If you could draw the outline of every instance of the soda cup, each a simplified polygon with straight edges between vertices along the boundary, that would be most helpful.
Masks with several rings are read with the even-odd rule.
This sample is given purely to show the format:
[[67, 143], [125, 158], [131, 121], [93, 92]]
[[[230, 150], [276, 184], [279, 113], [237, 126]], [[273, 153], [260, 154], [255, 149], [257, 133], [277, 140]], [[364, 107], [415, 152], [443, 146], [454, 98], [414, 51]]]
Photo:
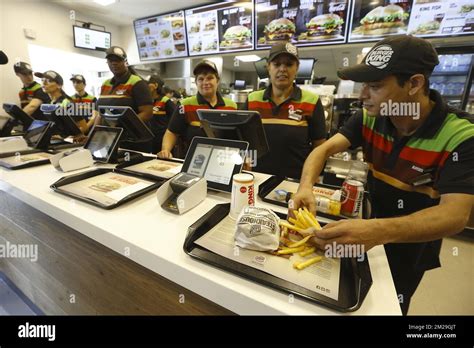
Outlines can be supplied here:
[[243, 173], [239, 174], [235, 174], [233, 177], [232, 191], [231, 198], [231, 204], [229, 216], [233, 219], [237, 219], [240, 213], [245, 206], [254, 206], [255, 202], [254, 181], [254, 177], [252, 174]]
[[362, 182], [355, 180], [350, 179], [343, 182], [342, 191], [341, 214], [350, 217], [356, 217], [359, 215], [362, 204], [364, 191], [364, 187]]

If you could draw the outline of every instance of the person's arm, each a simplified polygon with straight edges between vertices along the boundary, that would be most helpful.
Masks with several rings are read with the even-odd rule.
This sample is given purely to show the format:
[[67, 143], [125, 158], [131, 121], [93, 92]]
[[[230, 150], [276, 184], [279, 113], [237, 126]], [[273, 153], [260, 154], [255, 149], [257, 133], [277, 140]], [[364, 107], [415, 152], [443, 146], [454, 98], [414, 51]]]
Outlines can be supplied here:
[[443, 238], [460, 232], [467, 225], [474, 202], [474, 195], [458, 193], [442, 195], [439, 205], [424, 209], [406, 216], [393, 218], [372, 219], [368, 220], [360, 219], [342, 220], [328, 224], [321, 230], [315, 232], [315, 237], [310, 240], [322, 250], [326, 245], [341, 244], [364, 245], [364, 252], [377, 245], [389, 243], [407, 243], [424, 242]]
[[153, 105], [143, 105], [138, 107], [139, 113], [138, 112], [138, 116], [143, 122], [147, 122], [152, 119], [153, 113]]
[[172, 151], [178, 139], [178, 135], [172, 132], [168, 129], [167, 129], [163, 137], [162, 144], [162, 148], [160, 152], [156, 155], [160, 158], [166, 159], [170, 159], [174, 156], [172, 156]]
[[300, 208], [302, 206], [306, 206], [311, 213], [315, 214], [316, 210], [315, 201], [312, 188], [314, 184], [318, 181], [319, 176], [323, 169], [326, 161], [331, 155], [345, 150], [350, 147], [351, 143], [343, 134], [336, 134], [335, 135], [313, 150], [305, 161], [299, 186], [297, 192], [292, 197], [289, 203], [289, 215], [292, 215], [292, 210]]
[[30, 116], [40, 107], [43, 102], [42, 100], [37, 98], [33, 98], [23, 109], [24, 112]]

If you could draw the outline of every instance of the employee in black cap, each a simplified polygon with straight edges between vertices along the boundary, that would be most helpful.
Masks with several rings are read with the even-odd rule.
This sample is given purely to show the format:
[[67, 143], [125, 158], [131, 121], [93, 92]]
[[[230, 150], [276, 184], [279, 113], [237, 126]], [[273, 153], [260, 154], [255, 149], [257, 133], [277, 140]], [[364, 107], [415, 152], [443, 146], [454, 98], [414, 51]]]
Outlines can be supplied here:
[[198, 91], [197, 95], [183, 99], [178, 105], [171, 119], [163, 139], [162, 148], [158, 155], [161, 158], [172, 158], [172, 151], [177, 141], [179, 136], [184, 137], [185, 147], [185, 153], [194, 136], [206, 136], [204, 131], [200, 127], [200, 122], [196, 110], [199, 109], [210, 109], [233, 110], [237, 109], [236, 103], [229, 99], [222, 97], [218, 91], [219, 79], [220, 81], [218, 70], [215, 64], [209, 60], [203, 60], [197, 64], [193, 71]]
[[164, 134], [165, 134], [168, 124], [175, 110], [176, 106], [170, 98], [170, 97], [165, 94], [164, 85], [164, 81], [157, 76], [151, 76], [148, 81], [148, 85], [154, 101], [153, 110], [153, 117], [150, 123], [151, 125], [151, 129], [155, 136], [153, 143], [152, 152], [156, 153], [160, 151]]
[[65, 112], [67, 114], [72, 117], [84, 135], [88, 130], [87, 123], [84, 117], [70, 106], [72, 99], [66, 94], [62, 88], [63, 86], [63, 78], [57, 72], [49, 70], [43, 73], [37, 72], [34, 75], [42, 79], [42, 85], [43, 91], [47, 93], [50, 99], [50, 104], [58, 104]]
[[43, 90], [41, 84], [34, 81], [33, 72], [30, 64], [23, 62], [18, 62], [14, 64], [14, 70], [16, 74], [22, 82], [23, 86], [19, 93], [21, 107], [25, 113], [36, 119], [46, 119], [40, 109], [41, 104], [45, 103], [46, 104], [50, 102], [50, 98]]
[[71, 98], [73, 102], [77, 105], [81, 114], [85, 117], [88, 122], [88, 127], [92, 125], [93, 121], [92, 118], [94, 109], [97, 102], [97, 98], [90, 94], [85, 90], [86, 85], [86, 81], [83, 75], [77, 74], [71, 77], [70, 79], [76, 92]]
[[428, 41], [413, 36], [397, 35], [378, 42], [368, 53], [361, 64], [338, 71], [339, 77], [363, 83], [360, 98], [363, 104], [363, 110], [350, 118], [337, 134], [312, 152], [305, 164], [299, 188], [289, 205], [296, 209], [304, 205], [314, 212], [315, 208], [312, 186], [317, 180], [329, 156], [352, 147], [362, 146], [365, 160], [369, 166], [368, 188], [371, 194], [374, 219], [350, 219], [328, 224], [321, 231], [317, 231], [313, 242], [321, 248], [333, 243], [350, 244], [362, 244], [366, 251], [377, 245], [384, 245], [403, 314], [407, 314], [410, 301], [425, 271], [440, 267], [439, 256], [442, 238], [461, 232], [467, 224], [474, 202], [474, 130], [473, 117], [466, 113], [449, 107], [437, 91], [429, 89], [429, 78], [435, 66], [439, 63], [436, 51]]
[[294, 82], [299, 66], [298, 49], [290, 43], [274, 45], [269, 54], [267, 67], [271, 83], [267, 88], [249, 94], [247, 104], [248, 110], [254, 110], [260, 113], [271, 152], [258, 159], [255, 171], [267, 173], [285, 177], [299, 178], [306, 158], [313, 148], [323, 143], [326, 137], [326, 131], [324, 110], [318, 95], [299, 88]]
[[[130, 71], [127, 60], [127, 56], [124, 50], [117, 46], [113, 46], [106, 50], [106, 57], [109, 68], [114, 76], [103, 83], [98, 101], [98, 106], [129, 106], [137, 113], [138, 117], [148, 125], [153, 115], [153, 101], [147, 83], [140, 77]], [[124, 147], [138, 151], [151, 152], [152, 142], [144, 142], [128, 143], [122, 143]], [[100, 122], [100, 117], [97, 117], [96, 123]]]

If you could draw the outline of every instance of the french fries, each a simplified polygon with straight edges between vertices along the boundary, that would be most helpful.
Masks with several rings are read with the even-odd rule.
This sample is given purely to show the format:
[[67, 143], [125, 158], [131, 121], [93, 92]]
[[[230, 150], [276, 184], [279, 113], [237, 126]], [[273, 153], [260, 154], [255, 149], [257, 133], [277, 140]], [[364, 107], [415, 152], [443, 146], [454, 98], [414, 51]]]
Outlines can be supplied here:
[[322, 259], [321, 255], [316, 257], [312, 258], [302, 262], [295, 262], [293, 265], [293, 267], [299, 270], [301, 270], [310, 266], [311, 265], [321, 261]]
[[[315, 247], [309, 247], [307, 244], [310, 238], [314, 236], [313, 232], [305, 231], [311, 228], [317, 229], [321, 229], [321, 227], [315, 216], [310, 213], [306, 207], [293, 211], [295, 217], [288, 218], [288, 221], [282, 220], [279, 225], [285, 229], [285, 235], [281, 238], [279, 251], [277, 249], [277, 255], [287, 255], [299, 253], [299, 256], [305, 257], [314, 253], [316, 249]], [[298, 270], [302, 270], [322, 260], [322, 256], [317, 256], [306, 260], [295, 262], [292, 266]], [[289, 239], [290, 234], [295, 232], [303, 238], [297, 241]], [[290, 230], [295, 231], [288, 234]]]

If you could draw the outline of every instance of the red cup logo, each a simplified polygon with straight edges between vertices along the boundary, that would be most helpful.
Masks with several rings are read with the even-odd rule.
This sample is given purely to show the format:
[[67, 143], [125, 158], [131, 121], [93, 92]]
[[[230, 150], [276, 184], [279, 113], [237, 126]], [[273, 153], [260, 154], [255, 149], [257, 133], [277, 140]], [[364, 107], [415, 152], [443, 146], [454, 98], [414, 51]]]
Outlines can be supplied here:
[[247, 189], [246, 191], [246, 187], [242, 186], [240, 189], [241, 194], [242, 193], [246, 193]]

